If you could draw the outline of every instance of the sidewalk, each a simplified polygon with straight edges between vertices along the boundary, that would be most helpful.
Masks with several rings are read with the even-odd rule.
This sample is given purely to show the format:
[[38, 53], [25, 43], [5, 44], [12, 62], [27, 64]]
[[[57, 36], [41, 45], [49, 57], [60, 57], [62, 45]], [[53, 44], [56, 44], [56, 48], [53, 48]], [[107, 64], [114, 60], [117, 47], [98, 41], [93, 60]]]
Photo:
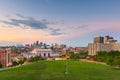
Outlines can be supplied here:
[[103, 64], [106, 65], [106, 63], [102, 62], [94, 61], [92, 60], [80, 59], [82, 61], [93, 63], [99, 64]]

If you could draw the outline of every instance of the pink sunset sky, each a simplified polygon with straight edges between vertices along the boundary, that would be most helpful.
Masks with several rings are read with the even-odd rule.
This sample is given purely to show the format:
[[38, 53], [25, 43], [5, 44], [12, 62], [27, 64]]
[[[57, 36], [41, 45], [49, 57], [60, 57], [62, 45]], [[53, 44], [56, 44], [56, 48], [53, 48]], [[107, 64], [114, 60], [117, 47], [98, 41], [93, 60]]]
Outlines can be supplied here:
[[108, 35], [112, 36], [119, 41], [120, 39], [120, 35], [119, 37], [120, 31], [120, 9], [119, 11], [120, 5], [118, 4], [120, 1], [116, 0], [109, 0], [111, 1], [105, 0], [98, 0], [100, 1], [92, 0], [93, 1], [85, 0], [75, 0], [77, 1], [71, 0], [1, 0], [0, 5], [0, 46], [5, 45], [12, 45], [17, 43], [21, 44], [22, 43], [28, 43], [35, 42], [36, 40], [48, 43], [48, 44], [57, 43], [62, 44], [62, 43], [66, 44], [70, 46], [87, 46], [87, 44], [92, 42], [94, 36], [103, 36]]

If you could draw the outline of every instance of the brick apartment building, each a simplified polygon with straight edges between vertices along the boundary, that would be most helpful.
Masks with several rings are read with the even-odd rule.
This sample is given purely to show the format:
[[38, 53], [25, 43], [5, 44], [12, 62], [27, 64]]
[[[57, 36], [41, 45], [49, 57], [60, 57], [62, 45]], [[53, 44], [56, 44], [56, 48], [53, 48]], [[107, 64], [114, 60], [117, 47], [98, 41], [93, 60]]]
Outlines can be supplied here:
[[7, 67], [11, 62], [11, 53], [10, 48], [5, 48], [7, 49], [0, 49], [0, 61], [3, 67]]

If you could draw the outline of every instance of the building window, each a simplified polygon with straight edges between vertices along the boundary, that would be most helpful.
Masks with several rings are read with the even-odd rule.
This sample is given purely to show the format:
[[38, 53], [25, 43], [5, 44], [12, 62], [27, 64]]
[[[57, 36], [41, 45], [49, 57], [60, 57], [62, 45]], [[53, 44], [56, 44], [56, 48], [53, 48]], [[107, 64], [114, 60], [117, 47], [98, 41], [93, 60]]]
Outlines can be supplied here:
[[50, 53], [48, 53], [48, 57], [50, 57]]
[[41, 54], [38, 55], [41, 57]]
[[45, 52], [44, 54], [44, 58], [46, 56]]

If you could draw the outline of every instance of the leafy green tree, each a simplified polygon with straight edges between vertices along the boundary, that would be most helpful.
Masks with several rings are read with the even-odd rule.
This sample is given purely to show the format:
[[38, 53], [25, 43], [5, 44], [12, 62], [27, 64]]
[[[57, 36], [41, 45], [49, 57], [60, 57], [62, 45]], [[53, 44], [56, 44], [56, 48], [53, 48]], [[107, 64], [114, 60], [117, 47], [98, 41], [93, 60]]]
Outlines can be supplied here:
[[28, 60], [28, 62], [33, 62], [34, 61], [34, 57], [30, 57]]
[[115, 65], [120, 67], [120, 57], [115, 57], [113, 64], [114, 62], [114, 66]]
[[81, 59], [85, 59], [88, 55], [88, 52], [81, 52], [80, 51], [79, 56]]
[[13, 67], [14, 66], [18, 65], [18, 62], [14, 61], [12, 63]]
[[2, 68], [3, 67], [0, 61], [0, 68]]
[[40, 60], [40, 57], [39, 56], [35, 56], [34, 59], [34, 61], [36, 61]]
[[[105, 62], [110, 65], [114, 65], [117, 61], [115, 63], [114, 61], [117, 56], [120, 56], [120, 51], [112, 51], [114, 50], [108, 52], [104, 51], [99, 51], [97, 55], [96, 56], [96, 60], [101, 62]], [[110, 59], [111, 58], [113, 59]], [[113, 63], [112, 62], [113, 60]], [[111, 63], [112, 63], [112, 64], [111, 64]]]
[[32, 62], [40, 60], [44, 60], [45, 59], [40, 56], [34, 56], [36, 57], [31, 57], [27, 60], [30, 62]]
[[22, 60], [18, 61], [18, 64], [22, 65], [24, 62], [25, 61]]
[[108, 58], [106, 62], [108, 65], [113, 65], [113, 63], [114, 59], [112, 58]]
[[78, 54], [73, 53], [75, 52], [71, 52], [70, 55], [70, 59], [75, 59], [76, 60], [80, 58], [80, 55]]
[[44, 58], [40, 56], [39, 55], [39, 60], [44, 60]]
[[23, 60], [24, 62], [28, 59], [24, 57]]

